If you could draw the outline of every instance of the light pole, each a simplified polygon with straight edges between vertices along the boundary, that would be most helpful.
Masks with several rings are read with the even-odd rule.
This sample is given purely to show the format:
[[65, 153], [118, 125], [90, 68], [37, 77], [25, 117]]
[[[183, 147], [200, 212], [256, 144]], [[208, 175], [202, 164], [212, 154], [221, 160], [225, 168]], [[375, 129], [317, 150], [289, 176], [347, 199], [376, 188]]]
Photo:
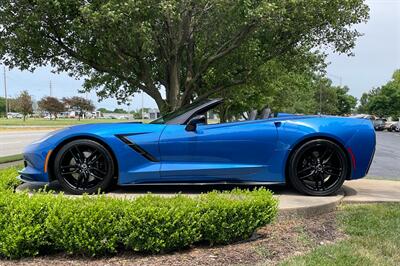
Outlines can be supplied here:
[[319, 115], [322, 115], [322, 83], [321, 81], [320, 88], [320, 93], [319, 97], [320, 109], [319, 107], [320, 111], [319, 109]]
[[6, 73], [6, 69], [5, 65], [3, 69], [4, 79], [4, 86], [5, 102], [5, 114], [7, 120], [8, 118], [8, 101], [7, 90]]

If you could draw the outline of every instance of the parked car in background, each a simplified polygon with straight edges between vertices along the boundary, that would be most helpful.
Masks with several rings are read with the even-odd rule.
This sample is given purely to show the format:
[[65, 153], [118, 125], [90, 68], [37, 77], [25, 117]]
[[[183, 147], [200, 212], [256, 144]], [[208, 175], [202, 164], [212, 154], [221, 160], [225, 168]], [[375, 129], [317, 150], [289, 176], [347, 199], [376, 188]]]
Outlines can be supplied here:
[[357, 115], [353, 115], [349, 117], [356, 118], [360, 118], [364, 119], [375, 120], [376, 118], [375, 116], [367, 114], [355, 114]]
[[396, 121], [392, 121], [390, 122], [386, 122], [385, 125], [385, 129], [390, 132], [396, 131], [396, 129], [398, 122]]
[[378, 131], [383, 131], [385, 129], [385, 125], [387, 121], [386, 119], [382, 118], [378, 119], [373, 120], [373, 125], [375, 130]]
[[23, 115], [19, 113], [13, 112], [8, 112], [7, 114], [7, 118], [10, 119], [16, 118], [18, 119], [22, 119], [23, 117]]
[[394, 131], [399, 132], [400, 132], [400, 121], [398, 122], [394, 125]]

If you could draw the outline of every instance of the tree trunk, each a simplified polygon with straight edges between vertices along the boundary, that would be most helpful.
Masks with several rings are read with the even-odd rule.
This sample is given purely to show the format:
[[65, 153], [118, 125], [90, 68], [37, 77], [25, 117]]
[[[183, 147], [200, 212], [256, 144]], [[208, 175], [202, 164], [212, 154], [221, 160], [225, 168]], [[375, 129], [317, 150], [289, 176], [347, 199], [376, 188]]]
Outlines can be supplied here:
[[176, 57], [173, 57], [170, 62], [169, 65], [169, 85], [167, 93], [167, 104], [169, 105], [170, 111], [173, 111], [179, 108], [179, 102], [178, 97], [180, 88], [179, 75], [179, 65]]
[[261, 115], [261, 119], [265, 119], [269, 118], [270, 114], [271, 114], [271, 110], [268, 106], [267, 108], [264, 108]]
[[228, 119], [228, 111], [229, 107], [227, 106], [222, 105], [220, 109], [219, 107], [219, 115], [220, 123], [226, 123]]
[[252, 110], [249, 115], [249, 120], [255, 120], [257, 116], [258, 111], [256, 110]]

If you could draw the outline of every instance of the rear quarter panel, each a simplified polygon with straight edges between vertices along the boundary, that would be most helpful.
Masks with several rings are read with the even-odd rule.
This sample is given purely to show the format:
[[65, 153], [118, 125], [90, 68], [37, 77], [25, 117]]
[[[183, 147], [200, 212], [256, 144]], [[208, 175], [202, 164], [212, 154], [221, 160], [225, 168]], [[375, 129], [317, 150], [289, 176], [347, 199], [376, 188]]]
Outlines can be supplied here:
[[[342, 146], [346, 153], [351, 167], [351, 173], [348, 179], [353, 179], [360, 178], [366, 175], [373, 157], [375, 149], [375, 133], [371, 121], [366, 119], [362, 119], [341, 117], [308, 117], [308, 118], [288, 120], [283, 121], [278, 131], [279, 137], [279, 142], [277, 152], [282, 153], [285, 163], [289, 158], [291, 152], [299, 145], [310, 139], [323, 138], [334, 140]], [[286, 163], [281, 170], [285, 173]]]

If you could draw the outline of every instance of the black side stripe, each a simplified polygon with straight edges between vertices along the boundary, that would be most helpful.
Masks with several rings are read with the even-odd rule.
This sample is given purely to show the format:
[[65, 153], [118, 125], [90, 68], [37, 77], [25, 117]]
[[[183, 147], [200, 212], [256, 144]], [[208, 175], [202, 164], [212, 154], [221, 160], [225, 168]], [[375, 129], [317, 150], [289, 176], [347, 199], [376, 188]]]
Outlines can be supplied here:
[[131, 148], [144, 157], [148, 160], [154, 162], [159, 162], [159, 160], [152, 155], [141, 147], [127, 138], [127, 136], [143, 134], [144, 133], [135, 133], [131, 134], [120, 134], [114, 135], [117, 137]]

